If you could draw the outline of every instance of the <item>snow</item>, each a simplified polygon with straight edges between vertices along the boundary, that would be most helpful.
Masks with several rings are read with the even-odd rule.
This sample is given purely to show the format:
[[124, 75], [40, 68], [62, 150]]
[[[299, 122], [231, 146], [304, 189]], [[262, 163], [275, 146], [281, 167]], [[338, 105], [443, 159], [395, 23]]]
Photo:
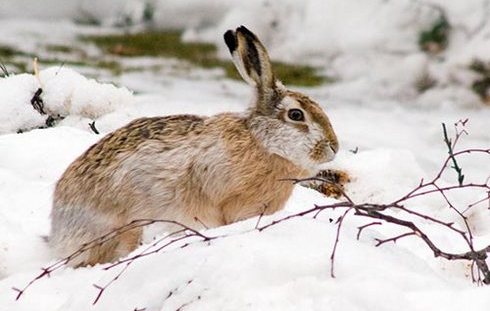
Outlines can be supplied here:
[[[412, 104], [427, 106], [437, 106], [446, 104], [476, 107], [480, 101], [468, 88], [468, 76], [475, 75], [467, 68], [474, 59], [486, 59], [490, 51], [488, 41], [490, 7], [487, 0], [457, 1], [410, 0], [394, 1], [372, 0], [360, 2], [355, 0], [311, 0], [298, 2], [294, 0], [274, 1], [253, 0], [247, 1], [213, 1], [145, 0], [120, 1], [116, 0], [91, 1], [83, 0], [74, 1], [46, 0], [44, 6], [32, 6], [30, 0], [12, 1], [0, 0], [0, 13], [5, 19], [2, 23], [12, 24], [9, 18], [30, 16], [44, 19], [48, 29], [50, 20], [61, 17], [79, 21], [92, 20], [105, 26], [131, 24], [137, 27], [153, 27], [159, 29], [185, 29], [183, 40], [216, 43], [223, 58], [228, 58], [228, 52], [222, 43], [221, 35], [228, 29], [243, 24], [259, 33], [274, 59], [292, 62], [303, 62], [321, 66], [326, 74], [341, 81], [350, 91], [341, 90], [343, 94], [360, 98], [367, 95], [371, 98], [382, 99], [390, 98]], [[421, 52], [417, 43], [420, 32], [428, 29], [441, 15], [442, 11], [451, 25], [450, 44], [441, 55], [433, 56]], [[418, 96], [416, 89], [417, 80], [428, 76], [438, 81], [435, 87]], [[41, 30], [33, 30], [31, 22], [24, 22], [19, 27], [31, 26], [22, 32], [27, 37]], [[47, 42], [62, 36], [60, 28], [52, 28]], [[149, 7], [154, 14], [151, 21], [145, 20], [145, 12]], [[73, 32], [73, 27], [65, 23], [63, 28]], [[27, 39], [21, 45], [30, 45]]]
[[35, 78], [31, 75], [25, 74], [21, 74], [8, 79], [2, 79], [0, 83], [0, 99], [2, 103], [0, 110], [1, 119], [0, 124], [0, 133], [15, 132], [22, 129], [30, 129], [44, 124], [46, 119], [46, 118], [33, 109], [31, 105], [25, 105], [29, 103], [34, 94], [39, 87], [39, 85]]
[[[210, 236], [227, 235], [208, 243], [197, 242], [185, 248], [173, 247], [165, 252], [139, 259], [104, 293], [98, 303], [92, 306], [97, 291], [92, 285], [104, 285], [118, 273], [118, 268], [104, 270], [104, 266], [60, 270], [36, 283], [16, 302], [13, 287], [22, 288], [44, 268], [55, 261], [43, 239], [49, 232], [51, 200], [55, 182], [72, 161], [105, 134], [138, 117], [187, 113], [210, 115], [224, 111], [243, 111], [250, 102], [251, 92], [245, 83], [225, 79], [219, 71], [195, 69], [185, 73], [170, 70], [173, 59], [135, 58], [121, 61], [130, 68], [143, 67], [114, 76], [97, 68], [45, 67], [41, 61], [40, 79], [29, 73], [0, 78], [0, 306], [5, 310], [84, 310], [175, 310], [185, 305], [185, 310], [462, 310], [487, 310], [490, 303], [487, 287], [479, 287], [472, 283], [468, 263], [439, 260], [417, 239], [412, 237], [376, 248], [374, 238], [388, 238], [403, 232], [391, 225], [369, 226], [356, 241], [357, 227], [369, 221], [351, 216], [344, 221], [335, 266], [336, 279], [330, 277], [330, 256], [337, 228], [335, 222], [342, 210], [326, 211], [315, 220], [307, 217], [287, 221], [261, 232], [254, 230], [257, 218], [203, 232]], [[44, 1], [43, 6], [33, 6], [30, 0], [15, 1], [0, 0], [0, 26], [3, 32], [0, 44], [12, 46], [32, 54], [46, 44], [71, 44], [96, 57], [101, 53], [92, 46], [81, 46], [75, 37], [89, 33], [119, 32], [112, 26], [129, 14], [137, 24], [146, 2], [155, 6], [154, 28], [185, 28], [184, 39], [217, 42], [223, 57], [228, 57], [221, 36], [225, 29], [245, 24], [260, 34], [274, 59], [304, 62], [320, 66], [321, 70], [337, 79], [335, 84], [299, 89], [317, 100], [327, 112], [341, 142], [341, 151], [329, 167], [345, 170], [353, 177], [346, 191], [357, 202], [388, 202], [404, 194], [421, 181], [436, 175], [448, 152], [442, 140], [441, 123], [445, 121], [451, 131], [453, 122], [468, 118], [468, 135], [461, 138], [460, 147], [488, 147], [490, 140], [489, 122], [490, 112], [469, 89], [473, 76], [466, 67], [474, 57], [488, 57], [487, 1], [343, 1], [199, 1], [156, 0], [152, 1]], [[436, 57], [419, 52], [416, 35], [437, 17], [436, 4], [442, 6], [454, 28], [448, 49]], [[310, 189], [297, 186], [285, 209], [260, 220], [262, 224], [314, 206], [336, 202]], [[490, 245], [490, 210], [481, 204], [467, 214], [478, 246]], [[413, 201], [410, 207], [464, 227], [440, 198], [432, 196]], [[460, 159], [465, 175], [471, 181], [484, 181], [490, 174], [489, 156], [473, 156]], [[458, 237], [422, 221], [423, 228], [437, 244], [450, 251], [464, 251]], [[32, 109], [30, 100], [40, 86], [47, 113], [64, 117], [55, 127], [43, 129], [47, 117]], [[440, 82], [433, 88], [419, 95], [414, 85], [420, 76], [428, 73]], [[484, 198], [467, 191], [452, 197], [460, 206]], [[92, 16], [104, 25], [100, 27], [75, 24], [69, 20]], [[455, 173], [451, 171], [441, 177], [444, 184], [455, 183]], [[97, 136], [87, 125], [93, 121], [101, 134]], [[155, 66], [162, 66], [161, 70], [143, 70]], [[133, 253], [141, 252], [148, 244]]]
[[46, 93], [43, 98], [50, 104], [46, 108], [54, 113], [64, 116], [72, 114], [90, 118], [96, 118], [113, 111], [120, 107], [125, 107], [131, 105], [134, 100], [130, 91], [124, 87], [118, 88], [111, 84], [101, 84], [92, 79], [87, 79], [79, 74], [69, 69], [61, 70], [58, 68], [51, 68], [40, 73], [40, 80], [44, 82], [43, 89]]
[[[94, 119], [113, 111], [120, 107], [130, 106], [133, 102], [132, 92], [125, 88], [118, 88], [111, 84], [101, 84], [92, 79], [88, 79], [71, 69], [54, 67], [39, 72], [39, 80], [33, 75], [25, 74], [17, 75], [0, 79], [0, 101], [2, 101], [0, 123], [0, 134], [28, 130], [44, 126], [49, 115], [56, 117], [76, 116]], [[44, 108], [45, 114], [40, 114], [30, 105], [31, 99], [40, 87], [43, 91], [42, 98], [45, 103]]]

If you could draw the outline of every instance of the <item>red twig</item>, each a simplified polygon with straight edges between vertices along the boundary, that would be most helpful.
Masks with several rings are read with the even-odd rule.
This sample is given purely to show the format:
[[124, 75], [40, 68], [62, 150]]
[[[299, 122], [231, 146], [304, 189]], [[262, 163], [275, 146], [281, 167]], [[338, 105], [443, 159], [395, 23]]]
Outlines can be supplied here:
[[402, 238], [409, 236], [416, 235], [416, 232], [414, 231], [410, 232], [408, 232], [391, 238], [385, 239], [381, 239], [377, 238], [375, 239], [377, 242], [375, 246], [378, 247], [385, 243], [392, 242], [396, 243], [396, 241]]
[[[170, 220], [148, 219], [139, 219], [131, 222], [126, 225], [115, 229], [102, 236], [82, 245], [78, 250], [68, 256], [57, 261], [47, 267], [40, 269], [43, 271], [22, 288], [13, 287], [13, 290], [17, 293], [15, 298], [16, 300], [20, 299], [27, 289], [39, 280], [64, 267], [70, 262], [91, 249], [109, 241], [117, 237], [126, 232], [137, 228], [146, 226], [157, 223], [162, 223], [175, 225], [181, 228], [181, 229], [169, 235], [172, 235], [182, 231], [182, 233], [189, 232], [189, 234], [182, 235], [184, 238], [199, 237], [203, 241], [208, 241], [218, 237], [210, 237], [203, 234], [196, 230], [176, 221]], [[149, 254], [144, 253], [139, 255], [124, 259], [110, 265], [103, 269], [107, 270], [113, 267], [132, 260], [149, 255]], [[106, 286], [93, 285], [100, 290], [94, 302], [95, 303], [99, 300], [106, 287], [110, 286], [115, 280], [111, 280]], [[124, 268], [115, 278], [117, 280], [119, 276], [128, 268]], [[177, 241], [173, 241], [170, 245]]]
[[339, 218], [337, 222], [337, 226], [335, 242], [334, 243], [330, 257], [330, 274], [332, 278], [335, 278], [334, 266], [335, 264], [335, 257], [337, 249], [338, 244], [340, 240], [340, 233], [343, 222], [348, 213], [354, 208], [352, 207], [346, 209], [344, 213]]
[[261, 223], [262, 218], [264, 215], [268, 206], [266, 205], [268, 204], [264, 204], [263, 207], [263, 209], [259, 216], [258, 215], [257, 221], [255, 227], [255, 229], [258, 229], [259, 227], [260, 221]]
[[357, 240], [361, 239], [360, 238], [361, 233], [365, 228], [376, 225], [382, 225], [382, 223], [377, 221], [373, 222], [372, 222], [358, 227], [358, 231], [356, 237]]

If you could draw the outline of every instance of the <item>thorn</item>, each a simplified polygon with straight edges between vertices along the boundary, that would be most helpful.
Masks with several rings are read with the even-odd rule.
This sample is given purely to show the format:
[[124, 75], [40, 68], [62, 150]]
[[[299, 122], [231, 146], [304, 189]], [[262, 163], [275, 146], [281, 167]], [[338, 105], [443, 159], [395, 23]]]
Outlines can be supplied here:
[[95, 121], [92, 121], [94, 122], [88, 123], [88, 124], [91, 130], [96, 134], [100, 134], [100, 133], [96, 127], [95, 125]]
[[21, 296], [23, 295], [24, 291], [14, 287], [11, 288], [18, 293], [16, 296], [15, 301], [16, 299], [16, 301], [20, 299]]

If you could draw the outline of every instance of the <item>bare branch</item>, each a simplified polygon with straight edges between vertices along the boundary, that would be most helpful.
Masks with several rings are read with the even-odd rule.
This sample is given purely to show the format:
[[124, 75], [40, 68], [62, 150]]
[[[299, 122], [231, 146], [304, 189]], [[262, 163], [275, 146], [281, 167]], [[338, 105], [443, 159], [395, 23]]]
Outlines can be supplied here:
[[265, 213], [267, 208], [269, 207], [267, 206], [269, 205], [265, 204], [263, 205], [263, 209], [258, 218], [255, 226], [255, 229], [258, 229], [259, 227], [259, 223], [260, 225], [261, 220]]
[[330, 258], [330, 266], [331, 264], [330, 270], [330, 274], [332, 278], [335, 278], [334, 268], [335, 262], [335, 257], [337, 249], [338, 244], [340, 239], [340, 233], [343, 222], [348, 213], [354, 208], [352, 206], [351, 208], [347, 208], [344, 213], [340, 217], [337, 222], [337, 228], [335, 241], [332, 250]]
[[402, 238], [409, 236], [417, 235], [418, 234], [414, 231], [410, 232], [408, 232], [391, 238], [385, 239], [380, 239], [376, 238], [377, 244], [374, 246], [378, 247], [385, 243], [392, 242], [396, 243], [396, 241]]
[[367, 223], [369, 224], [363, 225], [358, 227], [358, 232], [356, 238], [358, 241], [360, 238], [361, 232], [366, 228], [371, 226], [378, 225], [382, 225], [382, 223], [380, 222], [374, 221], [376, 222]]

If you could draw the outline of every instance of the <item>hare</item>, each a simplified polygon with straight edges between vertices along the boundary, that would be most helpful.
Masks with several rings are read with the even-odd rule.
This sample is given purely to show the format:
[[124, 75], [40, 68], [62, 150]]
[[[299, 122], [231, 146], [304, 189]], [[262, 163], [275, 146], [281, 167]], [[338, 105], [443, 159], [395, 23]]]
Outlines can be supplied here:
[[[90, 148], [70, 165], [56, 184], [51, 215], [52, 225], [49, 242], [58, 257], [66, 257], [86, 243], [134, 220], [146, 218], [172, 220], [196, 229], [225, 225], [261, 214], [271, 214], [281, 209], [292, 192], [293, 184], [283, 179], [308, 177], [318, 172], [319, 165], [333, 159], [338, 149], [338, 141], [327, 116], [318, 104], [303, 94], [287, 89], [275, 78], [267, 51], [257, 37], [242, 25], [234, 31], [228, 30], [224, 35], [224, 40], [243, 79], [255, 89], [255, 104], [245, 113], [223, 113], [208, 117], [189, 115], [177, 115], [137, 119], [106, 136]], [[142, 229], [138, 228], [127, 232], [108, 242], [93, 248], [67, 263], [72, 266], [82, 266], [113, 261], [135, 249], [141, 241]]]

